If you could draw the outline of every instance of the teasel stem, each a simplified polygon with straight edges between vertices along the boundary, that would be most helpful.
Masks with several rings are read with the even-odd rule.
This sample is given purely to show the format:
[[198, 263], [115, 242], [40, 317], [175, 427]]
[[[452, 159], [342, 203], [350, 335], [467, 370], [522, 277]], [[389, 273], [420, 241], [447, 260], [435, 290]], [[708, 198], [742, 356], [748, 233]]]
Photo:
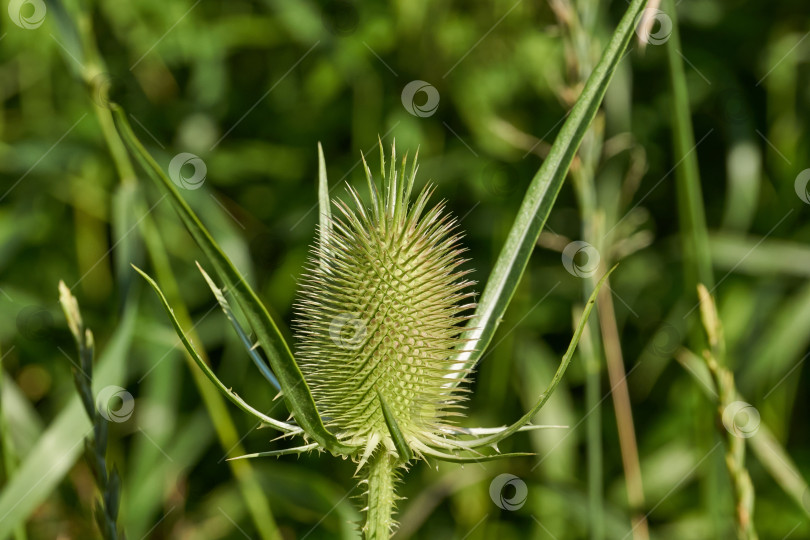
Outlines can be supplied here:
[[95, 518], [102, 536], [106, 540], [116, 540], [123, 537], [117, 526], [117, 519], [120, 500], [120, 475], [115, 467], [108, 472], [106, 458], [108, 435], [107, 420], [101, 416], [95, 406], [92, 389], [92, 373], [94, 353], [94, 341], [92, 332], [84, 327], [78, 303], [64, 282], [60, 281], [59, 286], [61, 304], [71, 332], [75, 340], [81, 364], [72, 366], [74, 382], [86, 413], [93, 425], [93, 436], [85, 438], [85, 457], [92, 471], [101, 497], [95, 504]]
[[733, 432], [723, 421], [724, 412], [740, 400], [736, 390], [733, 373], [722, 365], [725, 361], [725, 344], [723, 339], [722, 328], [713, 299], [704, 285], [700, 284], [697, 286], [703, 325], [706, 331], [710, 349], [704, 352], [704, 357], [717, 391], [718, 399], [717, 415], [719, 428], [724, 436], [726, 450], [725, 463], [732, 483], [735, 506], [735, 523], [738, 540], [758, 540], [753, 520], [754, 504], [754, 490], [750, 475], [745, 465], [746, 439]]
[[366, 523], [363, 529], [365, 540], [387, 540], [391, 535], [394, 524], [393, 515], [395, 504], [395, 485], [396, 477], [395, 466], [397, 457], [381, 447], [370, 461], [368, 466]]

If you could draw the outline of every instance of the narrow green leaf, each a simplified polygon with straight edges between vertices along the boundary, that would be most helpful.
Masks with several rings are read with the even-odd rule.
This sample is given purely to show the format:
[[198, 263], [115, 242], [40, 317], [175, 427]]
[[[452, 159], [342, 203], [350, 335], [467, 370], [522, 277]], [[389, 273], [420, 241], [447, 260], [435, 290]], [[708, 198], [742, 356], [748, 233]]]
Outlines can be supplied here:
[[298, 434], [302, 432], [300, 428], [290, 425], [267, 416], [253, 408], [223, 384], [198, 354], [174, 315], [173, 311], [158, 284], [147, 274], [133, 265], [134, 269], [142, 276], [158, 295], [166, 311], [177, 334], [190, 356], [205, 375], [217, 388], [220, 392], [241, 409], [277, 430], [290, 434]]
[[614, 265], [599, 281], [590, 296], [584, 308], [582, 315], [569, 345], [553, 378], [546, 390], [542, 393], [535, 405], [518, 421], [498, 433], [470, 441], [456, 441], [457, 444], [466, 448], [475, 448], [495, 444], [516, 432], [531, 421], [534, 416], [545, 404], [551, 396], [560, 382], [571, 361], [599, 292], [601, 288], [618, 265]]
[[694, 291], [697, 283], [702, 283], [711, 291], [714, 287], [714, 280], [700, 179], [694, 135], [689, 104], [689, 97], [681, 50], [676, 6], [674, 0], [667, 0], [666, 11], [672, 22], [672, 30], [666, 45], [672, 94], [672, 117], [674, 136], [674, 152], [673, 159], [678, 165], [675, 172], [678, 201], [678, 208], [684, 254], [685, 275], [687, 276], [686, 291]]
[[579, 98], [569, 114], [542, 165], [532, 180], [507, 238], [485, 287], [474, 316], [468, 323], [463, 337], [467, 340], [460, 351], [458, 368], [473, 368], [491, 341], [499, 323], [514, 294], [542, 229], [548, 217], [581, 141], [597, 112], [612, 77], [634, 32], [636, 19], [648, 0], [633, 0], [622, 18], [601, 58], [588, 79]]
[[401, 432], [394, 416], [381, 393], [377, 389], [377, 394], [385, 421], [393, 440], [396, 449], [399, 455], [400, 460], [408, 461], [413, 458], [413, 454], [402, 433]]
[[235, 315], [222, 290], [218, 288], [211, 278], [204, 270], [198, 262], [197, 266], [226, 316], [236, 332], [254, 363], [262, 374], [277, 390], [281, 390], [278, 380], [255, 349], [248, 336], [248, 334], [242, 327]]
[[319, 415], [308, 386], [287, 344], [277, 326], [258, 297], [221, 249], [182, 197], [172, 182], [143, 146], [132, 130], [124, 111], [120, 106], [113, 105], [115, 124], [122, 138], [147, 173], [169, 197], [172, 205], [193, 238], [214, 267], [217, 274], [234, 296], [257, 337], [282, 388], [284, 397], [297, 422], [310, 436], [333, 454], [353, 454], [357, 448], [343, 444], [330, 432], [326, 429]]

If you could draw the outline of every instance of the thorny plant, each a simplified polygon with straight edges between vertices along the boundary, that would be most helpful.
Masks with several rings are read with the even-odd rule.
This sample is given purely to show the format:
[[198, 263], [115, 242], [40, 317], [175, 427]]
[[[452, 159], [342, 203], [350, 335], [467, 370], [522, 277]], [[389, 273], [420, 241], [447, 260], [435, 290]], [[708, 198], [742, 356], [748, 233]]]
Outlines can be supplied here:
[[[568, 366], [598, 292], [610, 272], [604, 274], [586, 303], [570, 344], [552, 380], [532, 408], [508, 428], [464, 429], [451, 420], [460, 418], [466, 382], [490, 342], [515, 291], [583, 136], [596, 114], [611, 77], [626, 48], [646, 0], [633, 0], [530, 186], [477, 306], [469, 302], [472, 293], [459, 266], [463, 263], [456, 224], [440, 204], [428, 210], [429, 187], [410, 203], [417, 170], [415, 158], [408, 171], [406, 158], [398, 171], [394, 150], [387, 174], [380, 143], [381, 175], [379, 186], [364, 161], [371, 205], [367, 209], [358, 193], [349, 188], [350, 203], [330, 200], [322, 150], [319, 154], [319, 237], [298, 298], [296, 332], [299, 344], [296, 358], [266, 308], [132, 131], [123, 108], [111, 103], [118, 133], [149, 175], [160, 185], [222, 283], [222, 288], [197, 265], [257, 366], [283, 397], [293, 420], [286, 423], [259, 412], [221, 382], [193, 347], [155, 280], [136, 268], [158, 294], [185, 349], [209, 380], [233, 403], [285, 437], [302, 436], [305, 444], [241, 457], [279, 456], [316, 450], [356, 461], [361, 484], [367, 484], [365, 538], [388, 538], [393, 530], [396, 475], [417, 460], [433, 459], [465, 463], [527, 454], [499, 454], [496, 444], [517, 431], [536, 428], [529, 422], [554, 392]], [[332, 217], [332, 204], [340, 214]]]
[[[253, 409], [220, 382], [187, 339], [156, 282], [136, 267], [158, 294], [186, 348], [209, 377], [230, 399], [285, 436], [302, 436], [307, 444], [290, 448], [250, 454], [241, 458], [284, 455], [323, 450], [357, 462], [356, 474], [366, 483], [367, 519], [364, 531], [367, 538], [387, 538], [393, 529], [394, 487], [397, 472], [414, 460], [430, 458], [460, 463], [529, 455], [525, 453], [500, 454], [496, 444], [516, 431], [540, 428], [529, 421], [551, 395], [569, 363], [596, 297], [597, 289], [586, 304], [581, 321], [556, 376], [531, 411], [511, 426], [498, 428], [462, 428], [451, 420], [460, 416], [470, 370], [459, 363], [465, 341], [461, 324], [470, 319], [472, 290], [459, 267], [464, 261], [455, 222], [440, 203], [427, 211], [431, 188], [426, 185], [413, 204], [409, 202], [417, 171], [416, 158], [406, 175], [407, 158], [402, 160], [400, 172], [396, 170], [396, 154], [392, 148], [390, 172], [386, 174], [382, 146], [380, 142], [382, 191], [363, 160], [372, 204], [367, 209], [354, 189], [346, 187], [353, 204], [335, 201], [341, 217], [324, 212], [310, 264], [302, 280], [295, 331], [299, 341], [296, 362], [288, 368], [286, 378], [299, 377], [294, 390], [304, 390], [321, 433], [312, 433], [296, 424], [272, 420]], [[232, 284], [221, 290], [200, 266], [201, 273], [249, 350], [256, 352], [226, 296]], [[290, 407], [296, 421], [301, 413]], [[264, 361], [255, 354], [254, 359], [262, 365]], [[282, 390], [286, 377], [280, 376]]]

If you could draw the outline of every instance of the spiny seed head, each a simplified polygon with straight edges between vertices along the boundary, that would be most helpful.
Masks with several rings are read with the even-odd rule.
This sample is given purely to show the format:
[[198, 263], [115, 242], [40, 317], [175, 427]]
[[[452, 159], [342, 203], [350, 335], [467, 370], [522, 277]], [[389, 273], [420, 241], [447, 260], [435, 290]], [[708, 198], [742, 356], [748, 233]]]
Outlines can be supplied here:
[[347, 187], [352, 202], [333, 201], [338, 211], [311, 251], [310, 263], [303, 276], [296, 308], [297, 360], [327, 427], [345, 442], [371, 450], [381, 442], [390, 452], [395, 448], [383, 415], [381, 397], [385, 401], [407, 443], [418, 450], [443, 436], [464, 399], [455, 381], [467, 375], [456, 367], [461, 325], [472, 305], [470, 285], [459, 268], [464, 262], [455, 220], [445, 211], [443, 202], [426, 211], [432, 188], [425, 187], [412, 205], [408, 205], [417, 167], [416, 159], [406, 177], [407, 155], [398, 173], [393, 150], [389, 175], [382, 164], [383, 190], [379, 190], [365, 165], [372, 203], [367, 209], [354, 189]]

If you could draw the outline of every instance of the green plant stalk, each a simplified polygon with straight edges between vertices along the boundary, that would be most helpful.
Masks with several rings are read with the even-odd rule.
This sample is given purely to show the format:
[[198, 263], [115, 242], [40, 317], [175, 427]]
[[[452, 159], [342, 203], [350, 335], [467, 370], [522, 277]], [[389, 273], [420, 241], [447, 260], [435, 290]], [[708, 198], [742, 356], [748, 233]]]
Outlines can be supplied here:
[[588, 497], [590, 533], [591, 540], [601, 540], [605, 538], [604, 508], [603, 504], [604, 496], [604, 481], [602, 434], [601, 384], [601, 364], [597, 350], [599, 343], [592, 330], [591, 325], [587, 325], [580, 346], [583, 363], [585, 370], [585, 410], [589, 412], [586, 423], [587, 435], [587, 457]]
[[[682, 247], [685, 296], [691, 306], [696, 298], [693, 294], [698, 283], [702, 283], [710, 290], [714, 289], [714, 280], [696, 148], [689, 99], [676, 6], [674, 0], [667, 0], [663, 8], [672, 21], [672, 31], [665, 45], [668, 63], [672, 101], [673, 159], [677, 165], [675, 175], [680, 238]], [[716, 528], [720, 527], [722, 518], [717, 502], [720, 489], [714, 476], [709, 475], [702, 480], [706, 500]], [[697, 326], [687, 324], [689, 341], [696, 351], [705, 347], [703, 337]], [[713, 431], [704, 429], [700, 433], [706, 447], [713, 445]], [[705, 415], [696, 413], [696, 421]]]
[[[588, 412], [599, 410], [601, 400], [601, 359], [603, 354], [608, 373], [626, 485], [628, 503], [633, 513], [633, 536], [639, 540], [646, 540], [649, 536], [646, 519], [641, 511], [644, 505], [643, 487], [631, 405], [610, 287], [608, 281], [608, 287], [601, 291], [598, 306], [598, 321], [589, 322], [593, 357], [598, 363], [586, 372], [586, 404]], [[578, 166], [572, 168], [571, 173], [582, 217], [581, 232], [583, 238], [603, 255], [597, 273], [582, 280], [584, 298], [592, 294], [597, 281], [609, 263], [606, 259], [613, 250], [611, 245], [605, 243], [605, 212], [599, 212], [595, 179], [603, 148], [604, 116], [598, 116], [588, 129], [580, 145]], [[551, 4], [564, 31], [564, 40], [570, 51], [571, 72], [576, 73], [572, 82], [578, 85], [592, 69], [591, 44], [597, 41], [595, 35], [593, 6], [589, 4], [581, 7], [581, 12], [568, 0], [553, 0]], [[589, 471], [589, 499], [593, 505], [601, 505], [603, 480], [596, 475], [603, 475], [602, 466], [601, 414], [588, 420], [588, 439]], [[603, 508], [593, 511], [595, 520], [591, 533], [593, 539], [602, 538], [604, 533]], [[588, 28], [583, 26], [581, 17], [592, 23]], [[592, 331], [597, 324], [601, 332]]]
[[[183, 302], [166, 252], [151, 216], [147, 215], [143, 199], [139, 196], [135, 202], [144, 217], [139, 225], [149, 255], [173, 305], [180, 322], [189, 328], [191, 319]], [[253, 471], [252, 465], [245, 461], [230, 461], [229, 466], [237, 481], [258, 532], [262, 538], [276, 540], [281, 538], [267, 499]], [[202, 397], [214, 425], [222, 447], [243, 454], [239, 436], [222, 397], [207, 381], [188, 355], [184, 355], [196, 386]], [[122, 186], [131, 186], [137, 183], [137, 178], [126, 148], [116, 129], [111, 110], [94, 103], [93, 107]], [[75, 23], [82, 45], [84, 62], [79, 74], [86, 85], [92, 87], [94, 79], [105, 71], [104, 62], [97, 49], [90, 16], [84, 10], [74, 14]], [[191, 338], [197, 340], [198, 336], [192, 331]]]
[[686, 291], [694, 291], [698, 283], [702, 283], [711, 291], [714, 287], [714, 280], [705, 214], [689, 100], [689, 96], [682, 57], [676, 6], [674, 0], [666, 0], [666, 12], [672, 21], [672, 32], [665, 46], [666, 47], [672, 94], [672, 120], [674, 135], [674, 161], [679, 164], [676, 169], [676, 184], [680, 225], [684, 256], [684, 266]]
[[366, 513], [366, 522], [363, 528], [364, 538], [368, 540], [387, 540], [390, 536], [394, 525], [393, 514], [395, 503], [395, 486], [396, 478], [394, 457], [385, 451], [380, 451], [370, 461], [368, 466], [367, 491], [367, 499], [368, 505]]

